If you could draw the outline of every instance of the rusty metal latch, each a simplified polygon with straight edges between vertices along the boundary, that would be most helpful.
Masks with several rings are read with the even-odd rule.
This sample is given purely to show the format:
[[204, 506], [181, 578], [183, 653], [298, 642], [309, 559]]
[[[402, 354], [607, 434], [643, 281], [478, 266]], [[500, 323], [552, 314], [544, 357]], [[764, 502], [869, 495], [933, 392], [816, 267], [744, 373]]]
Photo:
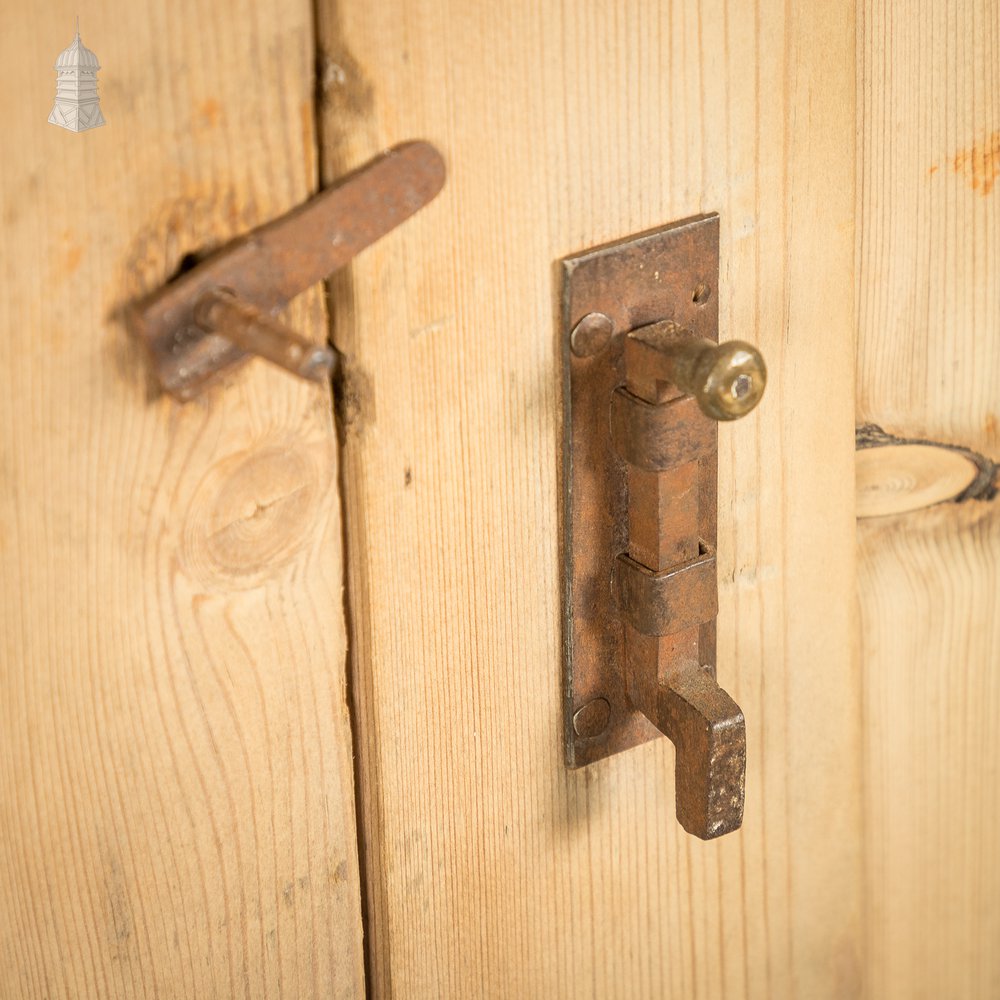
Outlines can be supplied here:
[[718, 345], [719, 219], [716, 214], [700, 216], [563, 260], [564, 402], [564, 639], [565, 744], [568, 766], [583, 766], [665, 733], [676, 745], [676, 802], [678, 819], [687, 831], [707, 840], [737, 829], [742, 823], [746, 753], [745, 720], [740, 708], [715, 681], [715, 620], [718, 610], [716, 570], [718, 422], [744, 416], [759, 402], [766, 383], [765, 363], [756, 348], [737, 340]]
[[128, 326], [149, 348], [153, 368], [163, 388], [180, 401], [189, 400], [226, 372], [257, 355], [302, 378], [322, 381], [330, 376], [335, 354], [329, 346], [312, 343], [274, 317], [290, 300], [348, 263], [356, 254], [400, 224], [435, 197], [445, 183], [445, 165], [439, 153], [427, 142], [408, 142], [390, 150], [296, 210], [232, 242], [150, 296], [129, 307]]

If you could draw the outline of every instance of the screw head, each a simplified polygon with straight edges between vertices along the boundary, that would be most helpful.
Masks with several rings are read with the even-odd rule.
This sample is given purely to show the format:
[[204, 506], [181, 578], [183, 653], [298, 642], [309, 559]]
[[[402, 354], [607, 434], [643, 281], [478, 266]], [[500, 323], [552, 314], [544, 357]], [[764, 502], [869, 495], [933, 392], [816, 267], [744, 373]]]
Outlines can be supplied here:
[[601, 736], [606, 730], [610, 721], [611, 709], [609, 701], [601, 696], [586, 703], [575, 712], [573, 718], [574, 731], [578, 737], [587, 739]]
[[748, 374], [742, 372], [733, 382], [730, 391], [734, 399], [741, 400], [750, 392], [753, 387], [753, 382], [752, 377]]
[[579, 357], [591, 357], [601, 352], [610, 342], [614, 329], [612, 320], [605, 314], [598, 312], [592, 312], [585, 315], [574, 327], [570, 335], [570, 346], [573, 354]]

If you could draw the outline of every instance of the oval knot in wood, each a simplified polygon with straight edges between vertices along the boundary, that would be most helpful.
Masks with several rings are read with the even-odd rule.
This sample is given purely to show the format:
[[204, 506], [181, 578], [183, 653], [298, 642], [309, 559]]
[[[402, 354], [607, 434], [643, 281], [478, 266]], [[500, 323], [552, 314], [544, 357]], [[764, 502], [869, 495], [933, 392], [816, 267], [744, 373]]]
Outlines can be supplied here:
[[905, 513], [953, 499], [963, 492], [977, 476], [978, 470], [971, 460], [957, 450], [925, 444], [895, 444], [856, 451], [857, 489], [857, 514], [859, 518], [874, 517]]
[[261, 584], [291, 560], [315, 531], [314, 519], [321, 485], [316, 463], [308, 451], [297, 445], [280, 446], [272, 445], [233, 455], [214, 466], [198, 487], [184, 524], [184, 566], [193, 577], [216, 588], [220, 586], [252, 587]]

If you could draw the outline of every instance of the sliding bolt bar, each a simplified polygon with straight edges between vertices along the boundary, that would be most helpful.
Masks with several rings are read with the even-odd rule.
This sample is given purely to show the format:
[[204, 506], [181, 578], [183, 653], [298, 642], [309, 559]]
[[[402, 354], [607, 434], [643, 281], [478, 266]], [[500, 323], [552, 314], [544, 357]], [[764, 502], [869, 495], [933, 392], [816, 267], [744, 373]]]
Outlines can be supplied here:
[[195, 305], [194, 322], [206, 332], [219, 334], [248, 353], [261, 357], [294, 375], [308, 380], [322, 383], [329, 380], [335, 364], [336, 356], [330, 347], [311, 342], [283, 323], [238, 299], [232, 291], [225, 289], [212, 289], [201, 296]]

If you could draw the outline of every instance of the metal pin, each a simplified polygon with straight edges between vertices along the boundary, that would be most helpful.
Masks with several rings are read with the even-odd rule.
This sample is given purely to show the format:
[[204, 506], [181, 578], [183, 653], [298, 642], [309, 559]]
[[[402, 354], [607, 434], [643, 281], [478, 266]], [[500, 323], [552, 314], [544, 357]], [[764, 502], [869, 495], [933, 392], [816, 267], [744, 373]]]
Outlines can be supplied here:
[[286, 325], [239, 299], [230, 289], [215, 288], [202, 294], [195, 305], [193, 313], [195, 321], [203, 330], [223, 336], [244, 350], [265, 359], [291, 373], [307, 380], [321, 383], [328, 381], [336, 363], [336, 355], [330, 347], [313, 343]]

